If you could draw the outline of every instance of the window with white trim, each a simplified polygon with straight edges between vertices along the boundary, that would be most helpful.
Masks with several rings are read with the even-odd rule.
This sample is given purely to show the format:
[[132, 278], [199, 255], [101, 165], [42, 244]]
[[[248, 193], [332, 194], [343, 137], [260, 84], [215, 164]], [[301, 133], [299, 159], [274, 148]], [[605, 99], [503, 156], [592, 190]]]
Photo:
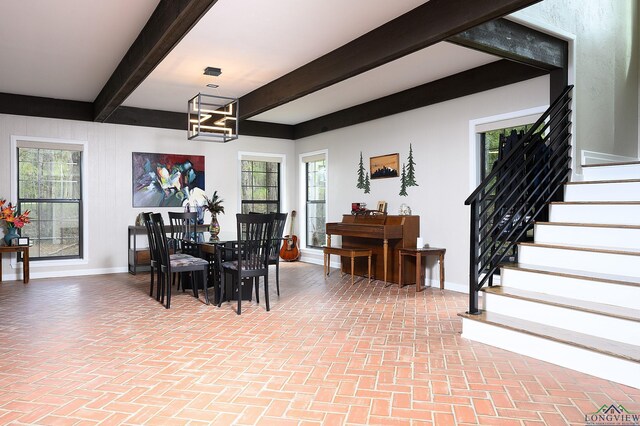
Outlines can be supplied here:
[[31, 222], [23, 227], [20, 234], [29, 238], [31, 243], [30, 260], [71, 259], [78, 259], [83, 257], [83, 225], [82, 170], [82, 145], [68, 144], [54, 144], [50, 145], [26, 142], [17, 142], [17, 204], [19, 211], [31, 210], [30, 218]]
[[275, 213], [280, 212], [280, 162], [272, 161], [264, 161], [257, 159], [241, 159], [241, 212], [246, 214], [250, 212], [261, 213]]
[[305, 201], [306, 247], [313, 248], [319, 248], [326, 243], [326, 192], [327, 172], [326, 156], [322, 154], [306, 156], [302, 160], [305, 165]]

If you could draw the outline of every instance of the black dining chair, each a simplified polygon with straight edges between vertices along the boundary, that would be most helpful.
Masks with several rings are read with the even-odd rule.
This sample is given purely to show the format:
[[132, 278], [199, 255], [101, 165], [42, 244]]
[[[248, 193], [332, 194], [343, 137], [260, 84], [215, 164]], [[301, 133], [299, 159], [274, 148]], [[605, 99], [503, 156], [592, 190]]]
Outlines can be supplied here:
[[197, 255], [197, 248], [192, 241], [195, 241], [196, 231], [197, 212], [168, 212], [171, 238], [175, 251], [192, 255]]
[[225, 292], [226, 286], [226, 274], [230, 273], [233, 278], [232, 291], [236, 294], [238, 305], [236, 314], [241, 315], [242, 286], [246, 283], [254, 282], [256, 287], [256, 298], [258, 302], [258, 282], [260, 277], [264, 277], [265, 298], [266, 310], [270, 311], [268, 289], [268, 259], [271, 248], [272, 230], [274, 214], [237, 214], [237, 241], [229, 247], [219, 246], [220, 257], [224, 252], [233, 255], [232, 260], [221, 261], [221, 295], [218, 306], [221, 306], [222, 301], [226, 298]]
[[268, 265], [276, 265], [276, 283], [277, 295], [280, 296], [279, 281], [279, 262], [280, 258], [279, 254], [282, 242], [283, 242], [283, 234], [288, 214], [286, 213], [275, 213], [272, 227], [271, 248], [269, 255]]
[[173, 273], [191, 272], [191, 281], [194, 297], [198, 298], [198, 285], [195, 279], [195, 273], [199, 272], [202, 279], [204, 296], [206, 304], [209, 304], [207, 278], [207, 273], [209, 262], [203, 259], [183, 253], [172, 256], [165, 232], [164, 222], [160, 213], [151, 214], [151, 224], [158, 247], [159, 261], [161, 271], [159, 283], [161, 291], [161, 302], [164, 302], [165, 291], [167, 299], [165, 307], [170, 309], [171, 293], [171, 286], [169, 282]]
[[160, 296], [160, 275], [159, 254], [156, 240], [151, 221], [151, 212], [146, 212], [142, 214], [143, 221], [147, 232], [150, 258], [150, 297], [153, 297], [154, 285], [154, 277], [157, 277], [156, 299], [159, 300]]

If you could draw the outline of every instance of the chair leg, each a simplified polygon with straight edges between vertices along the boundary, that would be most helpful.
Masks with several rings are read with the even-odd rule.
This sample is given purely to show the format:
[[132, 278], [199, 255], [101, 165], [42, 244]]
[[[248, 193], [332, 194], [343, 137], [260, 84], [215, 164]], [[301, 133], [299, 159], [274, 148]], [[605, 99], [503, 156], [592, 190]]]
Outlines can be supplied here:
[[[171, 285], [168, 284], [171, 284], [167, 282], [166, 289], [167, 294], [166, 309], [169, 309], [170, 307], [171, 293]], [[169, 276], [165, 279], [168, 281], [169, 280]]]
[[241, 310], [242, 290], [242, 282], [240, 274], [238, 272], [237, 279], [237, 300], [238, 304], [237, 305], [237, 314], [241, 316]]
[[218, 304], [218, 307], [220, 307], [224, 298], [226, 295], [226, 290], [225, 292], [226, 284], [225, 274], [224, 270], [221, 270], [220, 275], [220, 280], [219, 284], [220, 288], [220, 292]]
[[351, 260], [351, 283], [353, 286], [354, 282], [354, 259], [355, 259], [352, 255]]
[[254, 277], [253, 280], [256, 297], [256, 303], [259, 304], [259, 277]]
[[206, 270], [202, 270], [203, 289], [204, 296], [206, 305], [209, 305], [210, 303], [208, 295], [208, 287], [207, 276], [207, 272]]
[[279, 261], [276, 261], [276, 283], [277, 295], [280, 296], [279, 283]]
[[266, 311], [268, 311], [270, 310], [269, 299], [268, 280], [268, 273], [264, 276], [265, 284], [264, 282], [265, 294], [265, 299]]
[[153, 267], [151, 267], [150, 270], [150, 297], [153, 297], [154, 283], [154, 277], [155, 271]]

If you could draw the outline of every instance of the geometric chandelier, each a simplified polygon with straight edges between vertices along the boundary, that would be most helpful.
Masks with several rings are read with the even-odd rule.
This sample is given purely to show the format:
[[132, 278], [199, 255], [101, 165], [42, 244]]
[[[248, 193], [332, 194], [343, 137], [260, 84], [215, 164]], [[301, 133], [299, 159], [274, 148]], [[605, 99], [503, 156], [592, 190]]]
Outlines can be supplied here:
[[189, 100], [188, 105], [188, 140], [200, 140], [220, 142], [224, 143], [238, 138], [238, 99], [199, 93], [195, 97]]

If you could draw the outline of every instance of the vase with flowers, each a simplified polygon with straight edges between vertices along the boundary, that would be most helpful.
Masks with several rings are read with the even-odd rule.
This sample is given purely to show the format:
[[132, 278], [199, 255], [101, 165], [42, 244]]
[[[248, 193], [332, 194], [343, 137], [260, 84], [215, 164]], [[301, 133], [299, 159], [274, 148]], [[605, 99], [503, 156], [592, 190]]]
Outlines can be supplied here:
[[30, 223], [29, 215], [31, 211], [27, 210], [21, 214], [17, 214], [17, 207], [10, 202], [8, 204], [5, 199], [0, 199], [0, 221], [4, 221], [7, 227], [7, 231], [4, 237], [6, 245], [11, 245], [11, 241], [15, 238], [19, 237], [18, 230], [22, 228], [25, 224]]
[[211, 212], [211, 221], [209, 230], [211, 234], [210, 241], [219, 241], [220, 226], [217, 219], [217, 214], [224, 214], [224, 207], [222, 204], [223, 200], [218, 196], [217, 191], [214, 191], [213, 196], [209, 199], [206, 195], [205, 198], [204, 210]]

